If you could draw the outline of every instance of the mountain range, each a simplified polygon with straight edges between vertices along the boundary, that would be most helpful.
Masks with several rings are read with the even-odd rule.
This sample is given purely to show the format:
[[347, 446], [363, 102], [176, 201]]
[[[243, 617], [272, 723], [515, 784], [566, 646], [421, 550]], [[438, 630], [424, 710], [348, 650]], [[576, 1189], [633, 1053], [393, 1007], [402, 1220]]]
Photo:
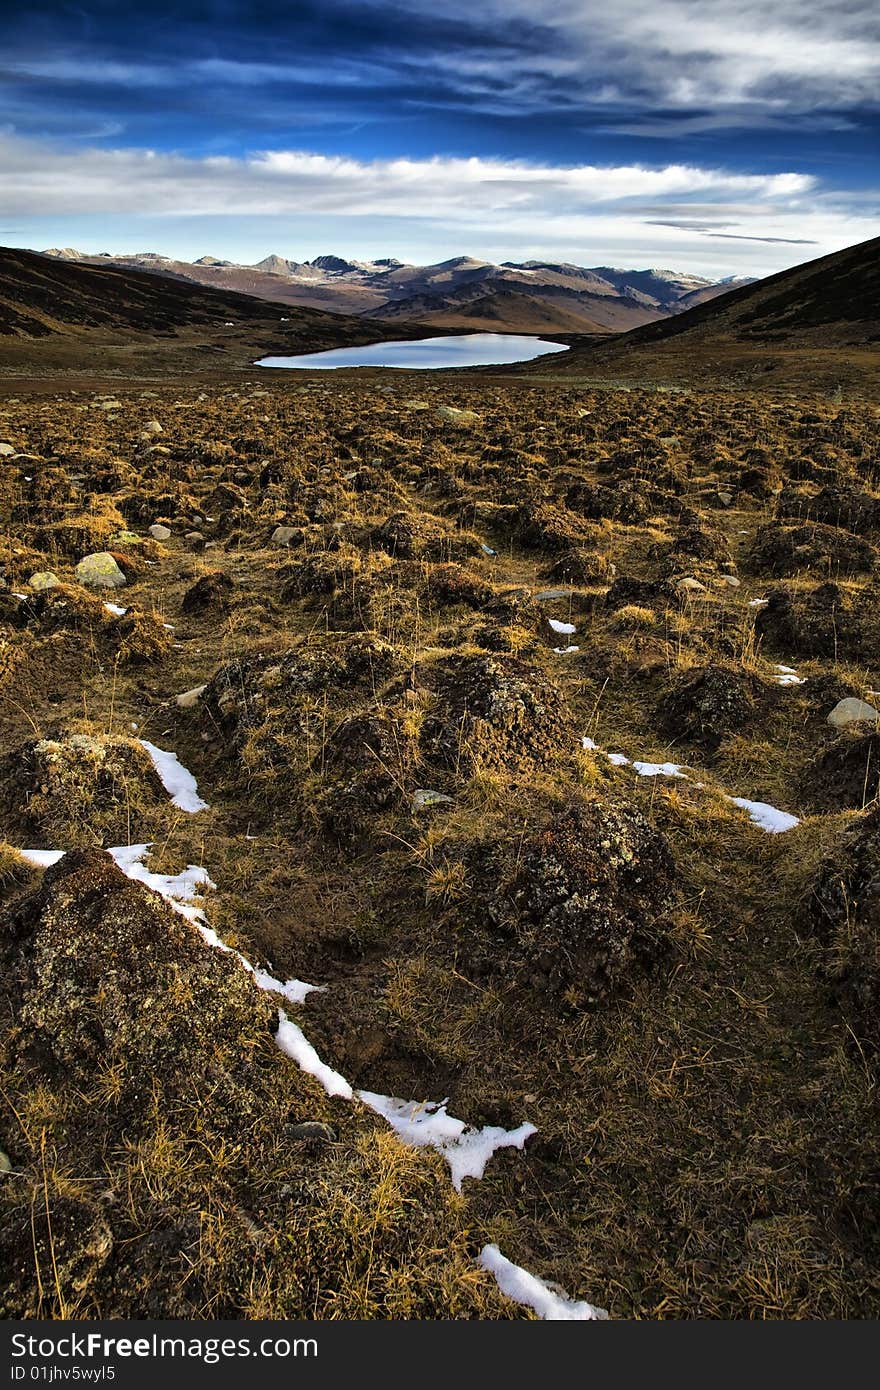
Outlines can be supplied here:
[[617, 333], [674, 316], [750, 282], [734, 278], [717, 281], [666, 269], [625, 270], [606, 266], [593, 268], [536, 260], [497, 264], [463, 256], [426, 266], [413, 265], [391, 258], [360, 262], [326, 254], [302, 263], [272, 253], [254, 265], [241, 265], [206, 254], [191, 263], [152, 253], [90, 255], [71, 248], [51, 248], [42, 254], [64, 261], [132, 268], [283, 303], [390, 323], [417, 322], [438, 327], [498, 331], [588, 333]]

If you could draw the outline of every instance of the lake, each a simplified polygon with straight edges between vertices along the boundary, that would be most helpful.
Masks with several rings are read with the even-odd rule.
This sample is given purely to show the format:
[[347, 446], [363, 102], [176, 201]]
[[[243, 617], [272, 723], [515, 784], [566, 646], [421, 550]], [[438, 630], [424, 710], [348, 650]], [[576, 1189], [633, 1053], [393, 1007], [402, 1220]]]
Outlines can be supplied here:
[[297, 356], [270, 356], [259, 360], [255, 365], [264, 367], [332, 370], [357, 367], [382, 367], [423, 370], [512, 364], [567, 350], [567, 344], [544, 341], [534, 336], [484, 333], [456, 335], [408, 341], [393, 341], [356, 347], [335, 349]]

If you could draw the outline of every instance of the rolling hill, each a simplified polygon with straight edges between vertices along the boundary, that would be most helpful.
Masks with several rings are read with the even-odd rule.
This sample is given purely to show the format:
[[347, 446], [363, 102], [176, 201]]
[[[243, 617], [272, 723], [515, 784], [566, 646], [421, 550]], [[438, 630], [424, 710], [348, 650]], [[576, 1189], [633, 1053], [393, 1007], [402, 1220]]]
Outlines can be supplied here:
[[880, 237], [736, 289], [720, 299], [700, 304], [674, 317], [644, 325], [611, 341], [576, 344], [558, 365], [563, 374], [688, 384], [740, 384], [761, 379], [765, 384], [812, 386], [822, 390], [848, 385], [877, 389], [880, 360]]
[[148, 271], [106, 263], [96, 266], [68, 256], [53, 257], [15, 248], [0, 248], [0, 371], [8, 375], [135, 368], [190, 370], [195, 364], [204, 367], [208, 359], [220, 366], [246, 366], [265, 351], [305, 351], [361, 343], [392, 336], [382, 325], [365, 325], [363, 319], [271, 302], [226, 288], [222, 290]]

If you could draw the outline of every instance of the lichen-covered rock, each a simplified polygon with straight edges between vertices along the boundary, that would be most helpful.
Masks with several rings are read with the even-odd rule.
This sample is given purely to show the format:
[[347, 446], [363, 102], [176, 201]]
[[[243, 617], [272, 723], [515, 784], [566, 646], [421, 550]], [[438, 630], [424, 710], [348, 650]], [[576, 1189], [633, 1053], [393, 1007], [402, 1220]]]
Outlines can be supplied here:
[[75, 573], [78, 582], [86, 587], [112, 589], [123, 587], [127, 581], [122, 569], [113, 554], [105, 551], [87, 555], [77, 564]]

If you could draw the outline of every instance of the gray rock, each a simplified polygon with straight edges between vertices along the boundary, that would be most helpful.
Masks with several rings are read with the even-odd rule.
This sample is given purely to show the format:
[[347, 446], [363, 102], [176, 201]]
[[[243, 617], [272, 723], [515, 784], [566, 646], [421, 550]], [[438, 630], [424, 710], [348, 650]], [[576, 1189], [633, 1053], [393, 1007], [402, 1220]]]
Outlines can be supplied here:
[[207, 687], [206, 683], [193, 688], [186, 692], [180, 694], [175, 697], [177, 706], [183, 709], [189, 709], [197, 706], [203, 693]]
[[291, 526], [283, 525], [279, 525], [274, 530], [271, 537], [271, 543], [280, 546], [289, 546], [291, 542], [298, 534], [298, 528]]
[[60, 582], [57, 576], [51, 571], [39, 571], [32, 574], [28, 582], [31, 588], [39, 592], [57, 586]]
[[169, 539], [172, 533], [170, 528], [160, 523], [154, 523], [148, 529], [149, 534], [155, 541], [164, 541]]
[[8, 443], [4, 442], [0, 442], [0, 457], [11, 457], [15, 455], [16, 451], [14, 447]]
[[725, 573], [720, 575], [721, 581], [732, 588], [739, 588], [741, 582], [737, 576]]
[[826, 721], [834, 727], [843, 728], [852, 723], [868, 721], [880, 721], [880, 712], [875, 707], [860, 699], [853, 697], [849, 697], [839, 701], [829, 714]]
[[692, 576], [687, 576], [677, 581], [675, 587], [677, 591], [687, 593], [707, 593], [706, 587], [702, 583]]
[[13, 1165], [9, 1157], [4, 1150], [0, 1149], [0, 1174], [13, 1172]]
[[568, 598], [572, 596], [574, 592], [570, 589], [556, 588], [541, 591], [535, 594], [535, 599], [542, 602]]
[[724, 491], [720, 491], [717, 495], [718, 500], [723, 506], [728, 507], [732, 505], [734, 498], [730, 492]]
[[78, 582], [88, 587], [116, 589], [126, 585], [126, 578], [112, 554], [108, 552], [96, 552], [86, 556], [77, 564], [75, 573]]
[[437, 409], [436, 414], [437, 419], [445, 423], [454, 425], [459, 428], [469, 428], [479, 423], [481, 418], [478, 413], [470, 410], [457, 408], [449, 406], [442, 406]]
[[184, 540], [191, 550], [199, 550], [204, 549], [206, 543], [205, 538], [201, 532], [197, 531], [189, 531], [184, 535]]
[[331, 1143], [336, 1141], [337, 1135], [333, 1128], [325, 1123], [313, 1121], [308, 1121], [285, 1125], [284, 1130], [286, 1137], [293, 1142], [314, 1142]]
[[452, 803], [453, 797], [432, 789], [418, 789], [413, 792], [412, 805], [414, 810], [446, 803]]

